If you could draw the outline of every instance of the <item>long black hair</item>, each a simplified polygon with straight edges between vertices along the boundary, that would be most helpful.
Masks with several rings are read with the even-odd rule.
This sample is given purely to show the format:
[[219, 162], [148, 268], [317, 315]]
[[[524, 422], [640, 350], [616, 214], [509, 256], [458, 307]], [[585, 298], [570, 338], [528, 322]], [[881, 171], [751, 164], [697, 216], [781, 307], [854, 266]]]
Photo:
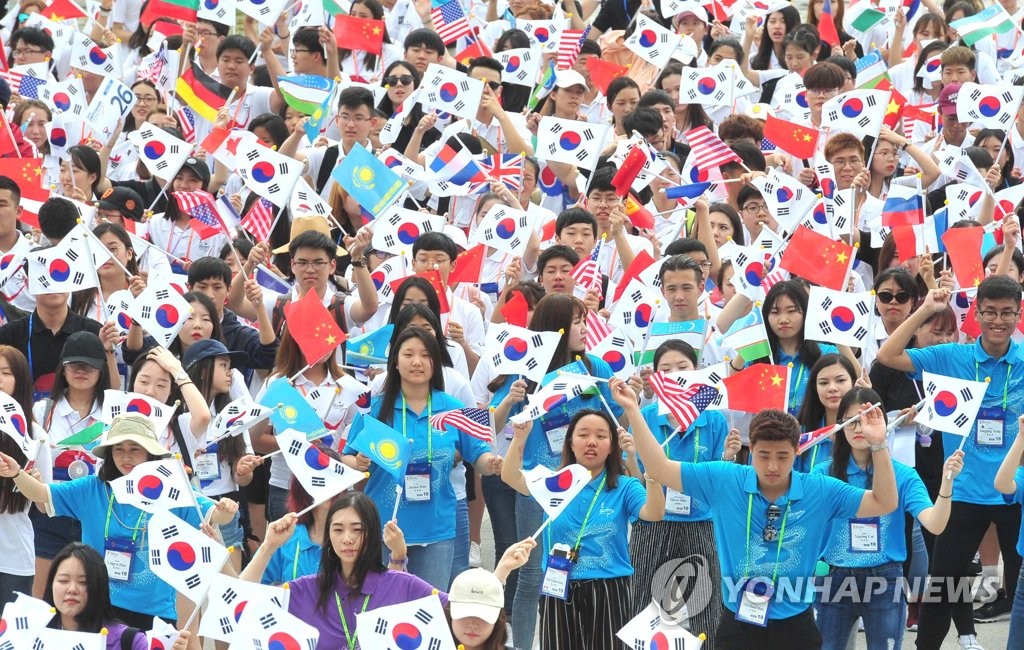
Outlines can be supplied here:
[[418, 316], [428, 321], [435, 335], [440, 351], [440, 358], [444, 367], [453, 367], [453, 362], [448, 349], [448, 342], [436, 313], [427, 306], [422, 304], [415, 303], [404, 306], [392, 322], [395, 326], [393, 340], [401, 332], [408, 328], [411, 320]]
[[839, 354], [831, 353], [820, 357], [811, 368], [807, 383], [803, 402], [798, 415], [798, 419], [805, 430], [809, 431], [824, 425], [823, 420], [825, 416], [825, 407], [818, 396], [816, 383], [818, 377], [825, 369], [837, 365], [842, 366], [849, 376], [852, 388], [859, 375], [858, 371], [849, 359]]
[[[0, 358], [6, 361], [15, 380], [15, 388], [10, 397], [21, 406], [29, 429], [25, 435], [30, 435], [32, 426], [33, 386], [32, 377], [25, 355], [15, 347], [7, 345], [0, 345]], [[28, 502], [27, 498], [19, 491], [15, 489], [14, 478], [0, 478], [0, 514], [13, 514], [23, 511]], [[15, 459], [22, 467], [28, 460], [17, 441], [11, 435], [0, 435], [0, 451]]]
[[383, 560], [382, 526], [378, 510], [372, 499], [362, 492], [349, 491], [342, 494], [334, 500], [327, 514], [320, 565], [316, 580], [318, 594], [317, 601], [317, 608], [326, 612], [331, 594], [335, 593], [334, 585], [338, 577], [342, 575], [341, 562], [331, 543], [329, 532], [332, 519], [337, 512], [350, 508], [355, 510], [362, 524], [362, 543], [349, 586], [357, 591], [361, 589], [366, 577], [370, 573], [382, 573], [387, 570]]
[[[213, 394], [213, 381], [216, 362], [219, 357], [208, 357], [196, 363], [186, 371], [206, 401], [211, 405], [211, 411], [219, 413], [225, 409], [231, 400], [229, 393]], [[227, 463], [231, 467], [233, 473], [235, 464], [245, 453], [244, 444], [242, 436], [233, 435], [220, 439], [217, 443], [217, 453], [218, 461]]]
[[[830, 469], [830, 475], [844, 482], [848, 482], [847, 469], [852, 452], [852, 448], [846, 438], [844, 431], [838, 431], [833, 435], [832, 456], [832, 461]], [[839, 405], [837, 422], [840, 422], [854, 413], [860, 405], [865, 403], [874, 404], [882, 401], [879, 395], [873, 389], [855, 386], [842, 399]], [[868, 472], [867, 477], [867, 489], [871, 488], [872, 473]], [[884, 404], [881, 408], [883, 420], [888, 425]]]
[[[767, 70], [769, 66], [774, 49], [774, 44], [771, 39], [767, 29], [764, 29], [755, 54], [750, 60], [749, 65], [752, 70]], [[795, 29], [802, 23], [798, 8], [790, 5], [770, 14], [765, 17], [765, 25], [773, 13], [780, 13], [785, 23], [787, 35]], [[784, 68], [784, 61], [780, 60], [779, 64]]]
[[390, 346], [387, 363], [387, 375], [382, 388], [380, 408], [378, 418], [387, 424], [392, 424], [395, 404], [401, 394], [402, 379], [397, 368], [401, 346], [407, 341], [415, 338], [422, 342], [431, 356], [432, 366], [432, 374], [429, 387], [433, 390], [444, 391], [443, 372], [440, 349], [436, 338], [426, 331], [419, 328], [407, 328], [395, 338]]
[[[50, 398], [55, 406], [62, 398], [66, 397], [68, 386], [63, 370], [64, 357], [63, 351], [57, 363], [53, 386], [51, 391]], [[104, 363], [99, 370], [99, 377], [96, 385], [94, 391], [93, 401], [98, 403], [101, 408], [105, 389], [111, 385], [109, 368], [108, 364]], [[43, 426], [48, 427], [50, 423], [43, 422]]]
[[[769, 314], [777, 302], [783, 297], [787, 297], [792, 301], [803, 316], [805, 321], [808, 309], [809, 297], [807, 290], [801, 282], [796, 280], [786, 280], [773, 285], [767, 294], [762, 309], [763, 321], [768, 324]], [[801, 340], [798, 352], [801, 360], [806, 366], [811, 367], [817, 362], [821, 355], [819, 344], [804, 337], [806, 322], [800, 329], [799, 335]], [[778, 336], [771, 327], [766, 327], [767, 335], [774, 359], [779, 359], [781, 350]], [[759, 361], [768, 362], [768, 358], [763, 358]]]
[[[86, 578], [86, 595], [84, 607], [80, 613], [74, 616], [81, 632], [97, 633], [115, 619], [110, 598], [108, 572], [103, 560], [97, 551], [85, 544], [78, 542], [72, 542], [59, 551], [52, 561], [44, 587], [43, 600], [51, 605], [55, 605], [53, 594], [53, 584], [60, 568], [64, 561], [73, 558], [81, 562]], [[48, 627], [60, 629], [60, 616], [56, 615]]]

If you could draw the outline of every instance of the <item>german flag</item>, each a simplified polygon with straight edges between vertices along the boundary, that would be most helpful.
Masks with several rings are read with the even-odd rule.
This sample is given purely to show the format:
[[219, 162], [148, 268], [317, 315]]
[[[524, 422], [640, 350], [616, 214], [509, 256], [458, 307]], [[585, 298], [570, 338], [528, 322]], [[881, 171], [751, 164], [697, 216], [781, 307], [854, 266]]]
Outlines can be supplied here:
[[231, 89], [207, 75], [197, 63], [193, 62], [188, 70], [178, 78], [175, 89], [178, 96], [182, 100], [199, 115], [212, 124], [216, 121], [218, 110], [224, 106], [231, 94]]

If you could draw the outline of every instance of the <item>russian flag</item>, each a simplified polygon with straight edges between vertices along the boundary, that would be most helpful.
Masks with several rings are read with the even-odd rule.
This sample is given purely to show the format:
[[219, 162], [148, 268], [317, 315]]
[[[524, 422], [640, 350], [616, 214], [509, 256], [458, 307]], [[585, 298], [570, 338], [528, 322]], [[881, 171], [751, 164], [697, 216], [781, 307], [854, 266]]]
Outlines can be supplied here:
[[888, 227], [912, 225], [919, 225], [924, 223], [924, 204], [922, 194], [918, 188], [892, 184], [884, 203], [882, 213], [882, 225]]
[[476, 182], [482, 182], [487, 180], [487, 176], [467, 149], [463, 148], [456, 150], [450, 144], [445, 144], [434, 159], [430, 163], [430, 169], [435, 172], [436, 180], [449, 182], [456, 185], [465, 185]]

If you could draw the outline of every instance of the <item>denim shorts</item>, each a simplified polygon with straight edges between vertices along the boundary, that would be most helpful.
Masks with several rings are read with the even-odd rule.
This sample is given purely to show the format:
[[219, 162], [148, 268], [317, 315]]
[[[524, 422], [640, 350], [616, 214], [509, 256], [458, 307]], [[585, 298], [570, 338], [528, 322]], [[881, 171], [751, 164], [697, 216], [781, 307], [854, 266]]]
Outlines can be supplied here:
[[64, 516], [50, 517], [40, 511], [33, 505], [28, 512], [33, 525], [34, 535], [35, 554], [37, 558], [51, 560], [69, 543], [81, 541], [81, 523], [76, 519]]

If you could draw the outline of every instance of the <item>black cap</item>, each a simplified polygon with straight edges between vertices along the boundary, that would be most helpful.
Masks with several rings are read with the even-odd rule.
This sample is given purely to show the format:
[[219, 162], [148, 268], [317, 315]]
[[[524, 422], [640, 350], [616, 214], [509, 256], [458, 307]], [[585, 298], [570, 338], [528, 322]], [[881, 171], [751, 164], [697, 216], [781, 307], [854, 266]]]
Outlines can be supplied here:
[[138, 193], [128, 187], [114, 186], [105, 191], [96, 206], [101, 209], [119, 211], [125, 218], [141, 222], [143, 214], [142, 198]]
[[188, 169], [194, 173], [203, 181], [204, 188], [208, 184], [211, 178], [211, 173], [209, 167], [205, 162], [194, 157], [188, 157], [184, 162], [181, 169]]
[[106, 354], [103, 344], [97, 335], [86, 331], [79, 331], [74, 333], [67, 339], [62, 352], [62, 363], [81, 363], [86, 364], [96, 369], [102, 369], [106, 363]]
[[186, 351], [183, 356], [183, 366], [185, 370], [191, 369], [194, 365], [207, 358], [225, 356], [229, 357], [232, 367], [236, 367], [245, 364], [247, 357], [244, 353], [235, 351], [236, 352], [229, 351], [223, 343], [214, 339], [205, 339], [194, 342]]

